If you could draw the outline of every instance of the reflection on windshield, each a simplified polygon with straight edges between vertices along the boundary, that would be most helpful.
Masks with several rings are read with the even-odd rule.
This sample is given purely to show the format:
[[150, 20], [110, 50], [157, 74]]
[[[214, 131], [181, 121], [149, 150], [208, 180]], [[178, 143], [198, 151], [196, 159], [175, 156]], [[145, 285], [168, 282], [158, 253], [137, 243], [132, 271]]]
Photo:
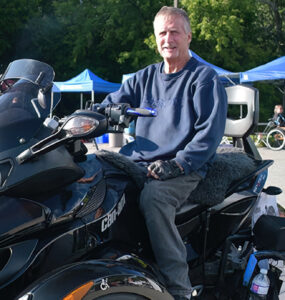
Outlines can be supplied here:
[[9, 89], [16, 81], [17, 80], [8, 79], [7, 80], [3, 80], [0, 84], [0, 95]]
[[32, 84], [24, 80], [20, 80], [12, 86], [7, 89], [0, 97], [0, 127], [7, 126], [35, 118], [38, 118], [31, 103], [31, 99], [37, 97], [38, 88]]

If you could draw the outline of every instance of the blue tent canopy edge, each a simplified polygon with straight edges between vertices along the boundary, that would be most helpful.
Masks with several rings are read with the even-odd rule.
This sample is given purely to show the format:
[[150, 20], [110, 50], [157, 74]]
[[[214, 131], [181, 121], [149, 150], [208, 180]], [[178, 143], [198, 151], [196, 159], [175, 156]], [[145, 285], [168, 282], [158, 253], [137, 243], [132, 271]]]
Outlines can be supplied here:
[[257, 67], [244, 72], [240, 72], [240, 82], [244, 83], [249, 82], [259, 81], [280, 80], [285, 79], [285, 56], [276, 59], [263, 65]]
[[85, 69], [85, 70], [75, 77], [69, 80], [62, 82], [54, 82], [54, 84], [60, 91], [61, 92], [92, 92], [92, 91], [96, 93], [110, 93], [116, 91], [120, 88], [121, 84], [109, 82], [104, 80], [93, 73], [89, 69]]

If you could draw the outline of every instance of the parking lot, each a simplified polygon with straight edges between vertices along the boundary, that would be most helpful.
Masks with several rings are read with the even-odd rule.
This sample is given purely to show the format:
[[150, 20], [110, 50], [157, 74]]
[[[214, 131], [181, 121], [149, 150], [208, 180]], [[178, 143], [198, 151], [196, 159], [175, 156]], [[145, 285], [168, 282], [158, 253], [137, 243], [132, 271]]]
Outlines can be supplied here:
[[260, 147], [262, 148], [258, 148], [259, 152], [263, 159], [270, 159], [275, 160], [273, 164], [269, 169], [267, 181], [265, 187], [270, 186], [275, 186], [280, 187], [283, 191], [283, 193], [277, 196], [277, 202], [282, 206], [285, 208], [285, 149], [278, 151], [274, 151], [269, 149], [265, 147]]

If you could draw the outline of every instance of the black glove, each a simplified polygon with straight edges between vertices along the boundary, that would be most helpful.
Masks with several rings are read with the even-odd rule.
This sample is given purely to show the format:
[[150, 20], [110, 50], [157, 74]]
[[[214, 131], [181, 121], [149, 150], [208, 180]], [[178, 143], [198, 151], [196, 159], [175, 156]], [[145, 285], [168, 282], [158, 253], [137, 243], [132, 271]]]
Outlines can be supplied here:
[[[178, 165], [175, 160], [166, 160], [168, 161], [157, 160], [149, 165], [148, 167], [149, 175], [148, 175], [160, 180], [164, 180], [177, 177], [184, 174], [184, 172], [182, 168], [178, 166]], [[153, 173], [155, 174], [150, 174]]]

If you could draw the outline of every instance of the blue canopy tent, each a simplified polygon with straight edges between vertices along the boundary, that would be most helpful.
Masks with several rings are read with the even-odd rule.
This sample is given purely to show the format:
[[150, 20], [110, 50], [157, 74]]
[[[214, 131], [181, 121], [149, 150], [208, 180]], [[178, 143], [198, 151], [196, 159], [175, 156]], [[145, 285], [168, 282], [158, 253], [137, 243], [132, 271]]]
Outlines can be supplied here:
[[244, 83], [258, 81], [271, 81], [282, 80], [283, 86], [283, 91], [280, 89], [283, 95], [283, 105], [285, 108], [285, 56], [276, 59], [272, 61], [260, 66], [241, 73], [240, 74], [240, 82]]
[[[83, 97], [82, 92], [91, 92], [92, 97], [91, 98], [94, 103], [94, 93], [110, 93], [116, 91], [120, 88], [121, 84], [117, 83], [112, 83], [104, 80], [99, 77], [93, 73], [89, 69], [85, 69], [82, 73], [71, 79], [64, 82], [54, 82], [54, 85], [62, 92], [81, 92], [81, 103], [80, 107], [82, 108], [83, 104]], [[52, 90], [55, 91], [55, 88]]]
[[285, 79], [285, 56], [279, 58], [260, 66], [241, 73], [240, 74], [240, 81], [244, 83], [249, 82], [259, 81], [276, 80]]
[[[192, 50], [189, 49], [189, 54], [196, 59], [201, 62], [209, 66], [215, 70], [218, 74], [222, 81], [227, 82], [231, 82], [229, 83], [234, 84], [239, 81], [239, 73], [235, 73], [221, 68], [214, 65], [206, 61], [199, 56]], [[124, 74], [122, 78], [122, 82], [123, 82], [134, 75], [136, 73], [131, 73], [129, 74]]]
[[193, 57], [199, 61], [209, 66], [215, 70], [218, 74], [219, 76], [227, 78], [238, 78], [238, 73], [234, 73], [230, 71], [223, 69], [210, 63], [206, 61], [195, 53], [193, 50], [189, 50], [191, 56]]

